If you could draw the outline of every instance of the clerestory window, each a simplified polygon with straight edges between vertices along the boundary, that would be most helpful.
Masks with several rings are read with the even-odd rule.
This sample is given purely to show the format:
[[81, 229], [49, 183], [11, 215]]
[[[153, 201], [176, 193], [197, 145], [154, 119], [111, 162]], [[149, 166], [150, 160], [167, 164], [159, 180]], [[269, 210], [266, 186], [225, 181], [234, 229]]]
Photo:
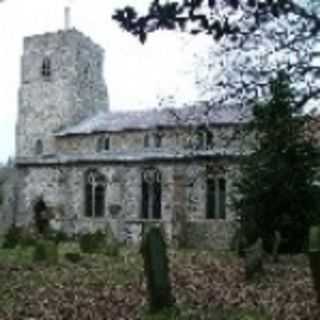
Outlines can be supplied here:
[[149, 134], [145, 134], [144, 137], [144, 148], [149, 148], [150, 146], [150, 138]]
[[155, 148], [161, 148], [162, 146], [162, 135], [159, 133], [155, 133], [154, 136], [154, 144]]
[[97, 152], [100, 152], [110, 150], [110, 137], [108, 136], [106, 137], [99, 137], [97, 141]]

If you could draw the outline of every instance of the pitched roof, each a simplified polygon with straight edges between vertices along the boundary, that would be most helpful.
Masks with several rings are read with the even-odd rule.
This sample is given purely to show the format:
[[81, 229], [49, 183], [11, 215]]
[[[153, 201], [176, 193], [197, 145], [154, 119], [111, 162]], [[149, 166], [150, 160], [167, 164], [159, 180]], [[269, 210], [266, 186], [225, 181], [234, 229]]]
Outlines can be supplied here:
[[211, 107], [206, 104], [201, 105], [181, 108], [173, 108], [153, 109], [141, 111], [102, 112], [99, 113], [90, 118], [84, 120], [78, 124], [62, 130], [56, 133], [56, 136], [79, 135], [85, 135], [103, 132], [117, 132], [129, 130], [144, 130], [162, 127], [168, 128], [178, 126], [190, 126], [211, 125], [234, 124], [243, 123], [248, 121], [250, 114], [246, 111], [242, 110], [238, 107]]

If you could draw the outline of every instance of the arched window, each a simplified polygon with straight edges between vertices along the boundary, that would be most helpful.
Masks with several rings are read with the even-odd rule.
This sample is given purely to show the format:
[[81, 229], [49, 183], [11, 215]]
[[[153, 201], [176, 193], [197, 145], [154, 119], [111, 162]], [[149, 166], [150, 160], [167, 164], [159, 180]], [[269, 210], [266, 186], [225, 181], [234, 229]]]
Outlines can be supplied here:
[[142, 219], [161, 219], [161, 175], [160, 171], [154, 168], [147, 168], [142, 173], [142, 211], [141, 213]]
[[43, 59], [41, 71], [42, 76], [46, 79], [49, 79], [51, 75], [51, 62], [49, 58], [47, 57]]
[[91, 170], [85, 174], [85, 216], [90, 217], [103, 217], [105, 212], [105, 200], [106, 184], [106, 180], [104, 176], [95, 170]]
[[206, 206], [206, 215], [207, 219], [225, 219], [226, 215], [226, 182], [225, 178], [217, 176], [211, 174], [207, 174], [207, 183]]
[[35, 154], [37, 155], [41, 155], [43, 152], [43, 144], [41, 140], [40, 139], [36, 141], [35, 148]]

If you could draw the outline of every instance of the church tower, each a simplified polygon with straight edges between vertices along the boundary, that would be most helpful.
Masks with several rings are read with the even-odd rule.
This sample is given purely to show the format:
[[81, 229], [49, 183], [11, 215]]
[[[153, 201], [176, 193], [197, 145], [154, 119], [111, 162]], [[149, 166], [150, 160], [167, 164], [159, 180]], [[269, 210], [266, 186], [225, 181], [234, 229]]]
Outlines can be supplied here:
[[103, 65], [104, 53], [103, 49], [76, 29], [67, 29], [61, 31], [28, 37], [24, 39], [19, 96], [18, 117], [16, 129], [16, 154], [18, 158], [31, 157], [42, 155], [55, 155], [55, 141], [54, 134], [60, 130], [78, 123], [83, 119], [91, 116], [100, 111], [108, 111], [109, 106], [107, 90], [103, 77]]

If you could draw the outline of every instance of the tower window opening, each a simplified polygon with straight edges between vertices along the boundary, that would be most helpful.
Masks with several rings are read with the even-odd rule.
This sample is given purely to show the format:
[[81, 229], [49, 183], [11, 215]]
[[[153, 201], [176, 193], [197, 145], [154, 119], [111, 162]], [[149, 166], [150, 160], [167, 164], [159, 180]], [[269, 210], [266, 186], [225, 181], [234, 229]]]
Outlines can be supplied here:
[[41, 72], [42, 76], [46, 79], [49, 79], [51, 76], [51, 63], [50, 59], [46, 57], [47, 58], [44, 58], [42, 65]]
[[40, 139], [36, 141], [35, 148], [35, 154], [37, 155], [41, 155], [43, 152], [43, 143]]

